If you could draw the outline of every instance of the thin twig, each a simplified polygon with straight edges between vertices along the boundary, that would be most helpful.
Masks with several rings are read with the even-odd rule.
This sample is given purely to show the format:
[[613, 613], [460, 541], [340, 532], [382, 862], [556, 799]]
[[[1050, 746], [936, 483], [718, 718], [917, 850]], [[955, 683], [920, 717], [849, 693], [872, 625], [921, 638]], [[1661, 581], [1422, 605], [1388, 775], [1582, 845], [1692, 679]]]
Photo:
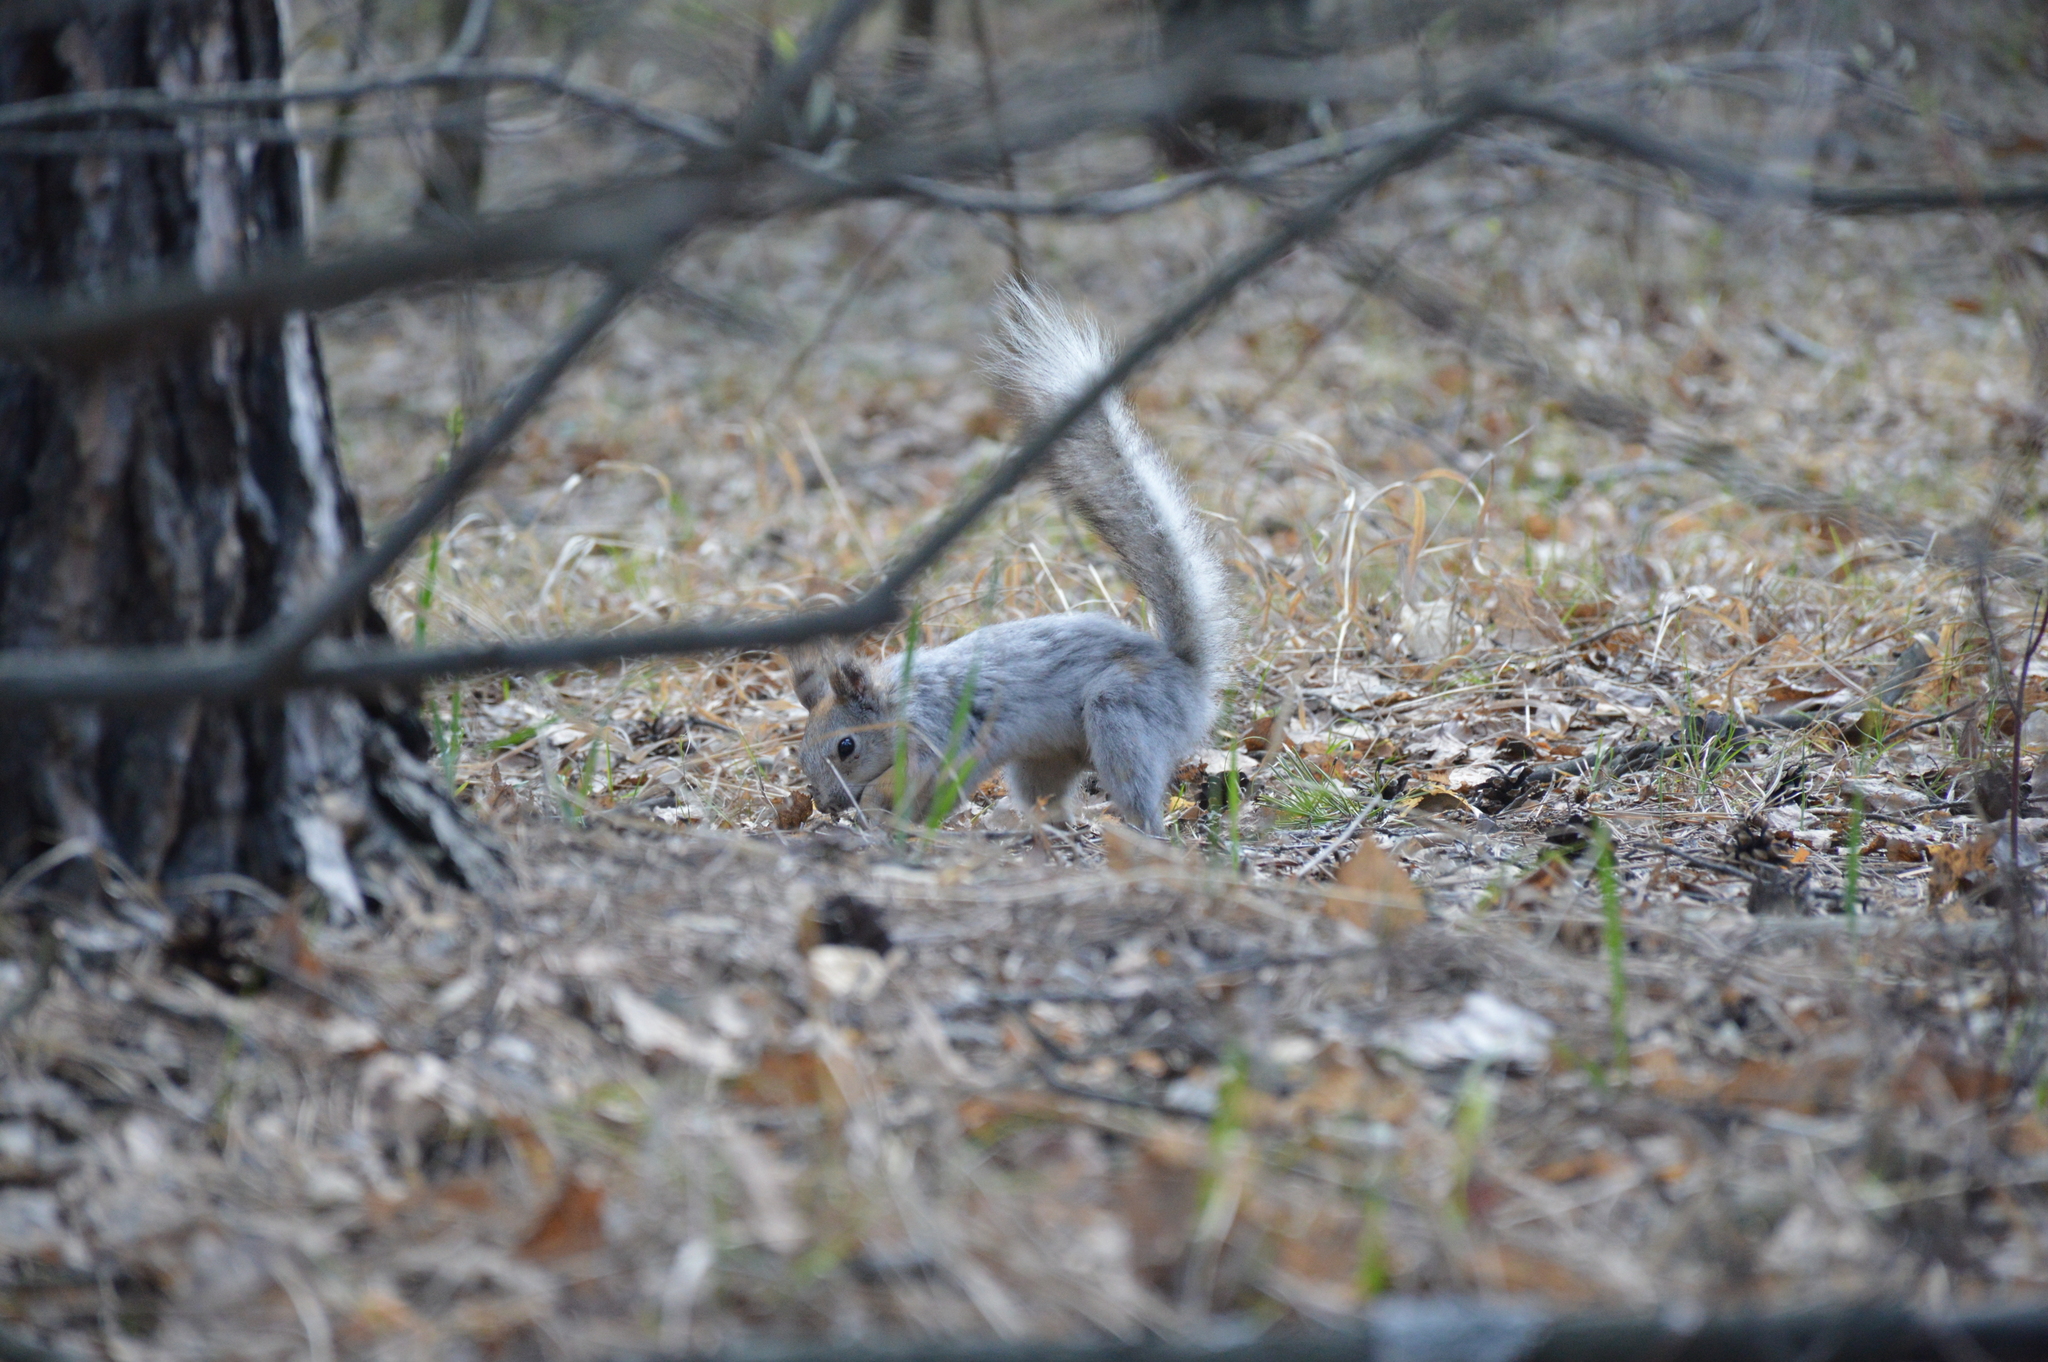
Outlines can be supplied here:
[[612, 278], [531, 369], [475, 436], [466, 438], [441, 475], [383, 535], [376, 547], [355, 556], [309, 607], [281, 621], [258, 644], [279, 658], [298, 651], [355, 607], [371, 587], [453, 506], [495, 462], [506, 443], [562, 376], [634, 294], [638, 276]]
[[[278, 620], [250, 645], [184, 650], [186, 657], [162, 664], [172, 672], [169, 690], [153, 690], [150, 665], [85, 666], [103, 684], [72, 692], [72, 698], [109, 700], [247, 693], [284, 684], [299, 672], [310, 644], [356, 607], [370, 588], [494, 463], [509, 438], [632, 295], [640, 279], [657, 265], [660, 252], [703, 219], [724, 196], [713, 180], [692, 204], [669, 223], [663, 240], [644, 241], [633, 254], [615, 259], [606, 286], [529, 371], [484, 427], [457, 451], [446, 471], [413, 503], [376, 546], [355, 556], [309, 607]], [[819, 70], [873, 0], [841, 0], [811, 34], [798, 58], [774, 77], [742, 118], [728, 155], [737, 159], [756, 152], [773, 122], [769, 116], [796, 85]], [[0, 694], [34, 668], [38, 653], [22, 651], [0, 656]]]
[[[936, 143], [927, 138], [880, 142], [840, 164], [763, 142], [730, 141], [722, 155], [695, 158], [682, 172], [576, 188], [549, 206], [466, 221], [460, 231], [430, 231], [308, 262], [295, 254], [259, 263], [231, 280], [210, 286], [194, 277], [134, 288], [126, 293], [83, 303], [55, 297], [0, 299], [0, 351], [34, 359], [87, 358], [189, 335], [223, 319], [247, 321], [330, 308], [392, 289], [566, 264], [613, 270], [623, 262], [636, 262], [708, 219], [754, 220], [854, 199], [894, 196], [903, 177], [955, 173], [993, 164], [1001, 149], [1021, 151], [1056, 145], [1081, 134], [1159, 116], [1190, 97], [1186, 81], [1150, 77], [1110, 83], [1081, 97], [1007, 120], [1000, 144], [975, 134]], [[758, 166], [742, 152], [743, 145], [761, 153]], [[740, 184], [750, 167], [760, 172]]]
[[844, 283], [811, 336], [802, 344], [767, 390], [761, 409], [777, 397], [789, 392], [792, 384], [810, 357], [828, 338], [854, 299], [870, 280], [872, 273], [900, 237], [918, 211], [916, 204], [905, 207], [882, 235], [848, 273]]
[[1337, 836], [1321, 848], [1307, 861], [1294, 872], [1295, 879], [1305, 879], [1335, 855], [1338, 850], [1349, 842], [1374, 809], [1369, 806], [1360, 810]]
[[[1001, 99], [996, 78], [994, 49], [983, 0], [968, 0], [967, 8], [971, 35], [979, 61], [985, 110], [991, 126], [1000, 132]], [[1005, 242], [1013, 278], [1023, 279], [1027, 272], [1026, 254], [1018, 214], [1006, 213], [1002, 215], [1007, 230]], [[1000, 176], [1004, 189], [1014, 194], [1017, 188], [1015, 157], [998, 141]]]
[[[823, 636], [862, 632], [894, 620], [906, 588], [994, 504], [1021, 482], [1074, 423], [1222, 300], [1301, 242], [1328, 229], [1355, 198], [1434, 154], [1487, 113], [1490, 106], [1478, 98], [1389, 149], [1217, 270], [1203, 286], [1155, 321], [1097, 379], [1038, 429], [972, 493], [896, 560], [879, 584], [843, 607], [767, 620], [700, 624], [619, 634], [433, 649], [314, 642], [322, 627], [353, 606], [370, 583], [460, 495], [461, 487], [488, 463], [487, 454], [463, 455], [371, 553], [360, 556], [307, 613], [282, 623], [261, 646], [0, 653], [0, 698], [51, 702], [154, 703], [318, 686], [371, 687], [407, 680], [505, 670], [534, 670], [642, 656], [785, 646]], [[534, 371], [520, 393], [538, 394], [602, 326], [631, 287], [615, 281]], [[496, 416], [478, 443], [501, 426]]]
[[[868, 6], [861, 0], [842, 0], [816, 27], [799, 59], [777, 70], [716, 155], [685, 178], [631, 187], [576, 207], [496, 220], [459, 236], [428, 237], [343, 260], [259, 271], [221, 290], [185, 289], [39, 316], [0, 317], [10, 347], [45, 353], [197, 327], [221, 316], [260, 316], [338, 301], [401, 282], [520, 262], [578, 260], [603, 266], [613, 281], [422, 499], [306, 612], [278, 622], [252, 646], [0, 656], [0, 697], [111, 702], [243, 694], [295, 685], [369, 685], [473, 670], [563, 665], [651, 653], [785, 644], [825, 633], [857, 632], [894, 618], [903, 588], [1036, 464], [1067, 423], [1222, 297], [1302, 240], [1320, 233], [1355, 195], [1440, 148], [1455, 132], [1503, 113], [1544, 123], [1626, 154], [1741, 193], [1851, 211], [1914, 210], [1958, 203], [1960, 191], [1919, 187], [1836, 190], [1786, 183], [1594, 114], [1509, 93], [1475, 93], [1455, 116], [1422, 125], [1389, 143], [1333, 192], [1215, 275], [1209, 287], [1155, 324], [1089, 392], [1018, 451], [896, 563], [873, 590], [843, 608], [773, 621], [696, 625], [632, 634], [427, 651], [312, 644], [469, 488], [558, 375], [595, 336], [660, 252], [734, 201], [738, 171], [763, 150], [788, 98], [810, 81]], [[884, 151], [863, 171], [805, 170], [810, 196], [899, 192], [916, 181]], [[1274, 63], [1242, 60], [1211, 72], [1221, 89], [1254, 88]], [[222, 91], [227, 106], [277, 98], [278, 89]], [[2012, 203], [2048, 201], [2048, 186], [2018, 186], [2005, 196]], [[39, 116], [77, 115], [89, 105], [44, 103]], [[2001, 190], [1971, 188], [1971, 204], [1997, 203]], [[1641, 408], [1624, 412], [1620, 424], [1633, 427], [1649, 419]], [[1143, 93], [1156, 105], [1173, 80]], [[1007, 128], [995, 144], [998, 156], [1012, 147]]]
[[613, 90], [572, 79], [550, 64], [520, 61], [467, 61], [451, 65], [440, 64], [326, 82], [287, 85], [277, 81], [253, 81], [176, 95], [142, 89], [82, 92], [0, 105], [0, 129], [22, 128], [77, 118], [122, 115], [163, 118], [310, 103], [351, 103], [369, 96], [456, 85], [528, 86], [576, 102], [702, 149], [725, 150], [732, 144], [729, 136], [706, 119], [660, 111]]

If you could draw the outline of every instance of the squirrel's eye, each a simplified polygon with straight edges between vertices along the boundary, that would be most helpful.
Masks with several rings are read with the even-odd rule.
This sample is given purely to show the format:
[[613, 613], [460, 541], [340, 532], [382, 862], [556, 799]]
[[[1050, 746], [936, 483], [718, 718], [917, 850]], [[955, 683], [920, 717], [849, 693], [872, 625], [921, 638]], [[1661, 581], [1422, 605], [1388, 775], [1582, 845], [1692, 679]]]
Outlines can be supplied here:
[[845, 736], [840, 739], [837, 745], [837, 752], [840, 759], [845, 760], [850, 759], [856, 750], [856, 740], [851, 736]]

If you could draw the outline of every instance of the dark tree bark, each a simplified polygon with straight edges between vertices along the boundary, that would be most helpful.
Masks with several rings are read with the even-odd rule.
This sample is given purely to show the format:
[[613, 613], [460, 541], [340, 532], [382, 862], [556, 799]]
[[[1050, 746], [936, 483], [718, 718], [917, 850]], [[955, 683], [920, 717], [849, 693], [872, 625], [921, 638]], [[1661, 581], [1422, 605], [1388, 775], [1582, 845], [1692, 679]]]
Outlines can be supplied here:
[[[346, 180], [354, 142], [343, 136], [329, 143], [323, 156], [319, 177], [320, 203], [330, 204], [339, 198]], [[354, 23], [344, 58], [343, 75], [354, 75], [368, 57], [373, 39], [380, 0], [359, 0]], [[337, 101], [333, 115], [338, 124], [347, 125], [355, 113], [357, 100], [351, 98]]]
[[[457, 223], [474, 217], [480, 204], [485, 171], [486, 132], [485, 115], [486, 85], [461, 83], [441, 86], [436, 95], [437, 123], [423, 172], [423, 197], [417, 217], [422, 226]], [[464, 34], [477, 0], [442, 0], [440, 15], [444, 52], [459, 52], [465, 58], [481, 57], [492, 9], [488, 0], [476, 14], [477, 28], [473, 34]]]
[[[1157, 0], [1162, 54], [1169, 61], [1196, 55], [1206, 49], [1282, 57], [1310, 56], [1311, 5], [1305, 0]], [[1184, 122], [1163, 121], [1154, 126], [1154, 139], [1171, 164], [1185, 168], [1212, 163], [1219, 157], [1207, 134], [1223, 133], [1246, 141], [1291, 141], [1301, 133], [1304, 106], [1293, 102], [1222, 97], [1209, 99]]]
[[[311, 318], [298, 314], [273, 323], [219, 323], [207, 334], [88, 362], [0, 362], [0, 647], [181, 643], [248, 635], [313, 592], [363, 539], [356, 507], [337, 464], [320, 355]], [[277, 887], [310, 880], [344, 916], [377, 896], [377, 877], [357, 874], [410, 844], [440, 845], [472, 879], [490, 868], [424, 761], [429, 746], [409, 698], [307, 693], [276, 701], [104, 711], [85, 707], [0, 714], [0, 877], [63, 838], [86, 838], [150, 881], [237, 872]], [[299, 160], [291, 147], [250, 143], [194, 147], [179, 154], [31, 157], [0, 154], [0, 289], [91, 297], [154, 276], [226, 277], [253, 261], [302, 247]], [[157, 0], [0, 36], [0, 102], [123, 86], [179, 90], [280, 75], [282, 51], [276, 0]], [[367, 609], [338, 633], [382, 633], [383, 621]]]
[[896, 41], [891, 57], [891, 74], [897, 80], [910, 85], [922, 80], [931, 65], [938, 20], [938, 0], [899, 0]]

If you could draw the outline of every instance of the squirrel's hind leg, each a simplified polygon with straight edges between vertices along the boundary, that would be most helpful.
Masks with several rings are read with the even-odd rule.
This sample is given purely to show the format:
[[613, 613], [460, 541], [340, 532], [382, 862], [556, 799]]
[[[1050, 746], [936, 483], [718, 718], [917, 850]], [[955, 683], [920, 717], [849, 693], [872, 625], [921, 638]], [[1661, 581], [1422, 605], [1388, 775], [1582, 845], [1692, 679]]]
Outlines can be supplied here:
[[1128, 823], [1151, 836], [1164, 836], [1161, 808], [1176, 761], [1170, 739], [1164, 737], [1161, 716], [1144, 702], [1111, 694], [1091, 698], [1085, 709], [1085, 722], [1091, 758], [1098, 780], [1118, 813]]
[[1027, 819], [1046, 818], [1056, 822], [1064, 820], [1067, 815], [1066, 797], [1081, 768], [1080, 764], [1069, 757], [1022, 759], [1012, 762], [1006, 769], [1006, 778], [1012, 802]]

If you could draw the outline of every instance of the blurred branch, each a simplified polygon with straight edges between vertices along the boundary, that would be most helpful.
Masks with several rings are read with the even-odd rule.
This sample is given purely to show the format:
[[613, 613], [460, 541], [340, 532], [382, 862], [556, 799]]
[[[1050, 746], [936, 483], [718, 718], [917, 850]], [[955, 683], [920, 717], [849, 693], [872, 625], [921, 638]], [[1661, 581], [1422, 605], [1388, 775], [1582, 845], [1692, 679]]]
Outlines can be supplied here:
[[[162, 119], [249, 109], [268, 110], [285, 104], [354, 102], [373, 95], [464, 85], [528, 86], [572, 101], [692, 145], [721, 150], [731, 146], [731, 138], [713, 122], [691, 115], [662, 112], [613, 90], [571, 78], [551, 64], [520, 61], [462, 61], [324, 82], [288, 85], [273, 81], [254, 81], [177, 95], [139, 89], [86, 92], [0, 105], [0, 129], [24, 128], [67, 119], [124, 115]], [[224, 137], [242, 131], [231, 123], [218, 130]]]
[[[457, 69], [476, 56], [483, 46], [494, 8], [494, 0], [467, 0], [462, 21], [450, 46], [437, 63], [439, 67], [452, 70]], [[451, 5], [457, 0], [445, 0]]]
[[[1036, 150], [1106, 126], [1128, 126], [1180, 106], [1191, 96], [1191, 72], [1102, 83], [1085, 94], [1006, 119], [1001, 138], [972, 134], [945, 141], [906, 137], [855, 152], [842, 166], [765, 142], [776, 121], [765, 113], [744, 124], [720, 151], [697, 157], [682, 171], [581, 188], [556, 205], [476, 219], [457, 228], [427, 232], [313, 261], [292, 257], [260, 265], [223, 285], [208, 287], [191, 278], [140, 287], [125, 295], [80, 304], [16, 298], [0, 301], [0, 351], [33, 356], [94, 354], [186, 333], [221, 318], [244, 320], [328, 308], [389, 289], [533, 268], [579, 265], [610, 271], [621, 262], [637, 261], [686, 229], [712, 218], [754, 220], [852, 198], [890, 196], [904, 174], [934, 175], [994, 167], [1005, 150]], [[792, 64], [756, 99], [756, 107], [779, 109], [801, 67]]]
[[376, 548], [356, 555], [312, 604], [265, 634], [258, 645], [278, 656], [297, 652], [353, 608], [383, 574], [477, 482], [521, 424], [634, 293], [640, 275], [615, 275], [583, 310], [474, 436], [466, 438], [446, 469], [385, 532]]
[[1532, 25], [1533, 37], [1518, 38], [1472, 52], [1426, 43], [1411, 44], [1395, 55], [1340, 56], [1304, 61], [1268, 56], [1239, 58], [1234, 64], [1237, 75], [1228, 89], [1216, 92], [1242, 98], [1290, 102], [1366, 100], [1387, 108], [1418, 100], [1426, 106], [1445, 107], [1475, 91], [1558, 81], [1608, 64], [1638, 60], [1672, 47], [1695, 42], [1743, 23], [1767, 7], [1759, 0], [1678, 0], [1667, 5], [1630, 7], [1582, 18], [1567, 7], [1557, 12], [1559, 23]]
[[1988, 209], [2021, 209], [2048, 206], [2048, 182], [1949, 187], [1932, 185], [1835, 186], [1785, 179], [1644, 130], [1640, 125], [1575, 108], [1510, 94], [1502, 98], [1502, 111], [1567, 132], [1643, 162], [1678, 171], [1699, 182], [1746, 197], [1799, 205], [1825, 212], [1849, 215]]
[[296, 127], [281, 121], [216, 122], [172, 130], [57, 131], [53, 132], [0, 132], [0, 157], [157, 156], [181, 154], [196, 147], [229, 144], [340, 146], [374, 139], [475, 126], [473, 118], [466, 121], [444, 111], [415, 117], [390, 117], [371, 122], [350, 118]]
[[[371, 50], [373, 34], [381, 0], [358, 0], [353, 27], [344, 52], [344, 76], [354, 76]], [[319, 203], [330, 203], [338, 198], [347, 175], [353, 144], [348, 137], [340, 137], [328, 142], [318, 177]], [[332, 128], [346, 131], [351, 126], [357, 102], [354, 98], [344, 98], [336, 103], [332, 113]]]
[[873, 0], [840, 0], [814, 28], [796, 59], [765, 86], [742, 116], [731, 146], [720, 158], [728, 175], [698, 182], [697, 192], [664, 202], [667, 214], [606, 254], [607, 285], [529, 371], [487, 424], [457, 450], [448, 469], [408, 509], [375, 547], [356, 555], [310, 605], [273, 623], [253, 641], [196, 648], [41, 651], [13, 650], [0, 654], [0, 695], [19, 690], [47, 699], [63, 699], [67, 680], [77, 700], [128, 700], [237, 695], [294, 683], [311, 642], [357, 607], [370, 586], [487, 470], [512, 434], [654, 268], [664, 251], [721, 205], [742, 162], [758, 154], [774, 119], [763, 112], [778, 109], [794, 85], [819, 72]]
[[1242, 185], [1341, 160], [1409, 136], [1428, 123], [1428, 119], [1399, 116], [1329, 137], [1321, 137], [1248, 157], [1241, 161], [1172, 177], [1072, 194], [1029, 193], [961, 185], [908, 174], [896, 178], [895, 187], [902, 192], [959, 211], [1038, 217], [1113, 217], [1154, 210], [1213, 187]]
[[1685, 421], [1665, 417], [1640, 398], [1597, 388], [1574, 377], [1570, 366], [1557, 361], [1448, 287], [1406, 269], [1391, 252], [1355, 241], [1326, 243], [1323, 250], [1343, 277], [1399, 305], [1427, 329], [1455, 340], [1514, 380], [1554, 402], [1572, 420], [1674, 458], [1720, 483], [1727, 492], [1759, 510], [1802, 516], [1854, 536], [1882, 540], [1900, 551], [1962, 569], [2036, 584], [2048, 578], [2048, 563], [2036, 554], [2010, 549], [1993, 551], [1979, 527], [1950, 531], [1888, 514], [1846, 498], [1774, 482], [1729, 443]]
[[[554, 205], [479, 220], [320, 260], [275, 260], [217, 288], [184, 281], [69, 306], [38, 299], [0, 304], [0, 350], [44, 361], [89, 357], [203, 328], [220, 319], [252, 320], [336, 305], [386, 289], [500, 272], [577, 265], [601, 272], [605, 285], [375, 547], [358, 554], [314, 601], [248, 641], [193, 648], [0, 653], [0, 699], [92, 703], [216, 698], [303, 686], [361, 686], [479, 671], [567, 666], [645, 655], [778, 646], [874, 628], [896, 618], [906, 588], [1035, 467], [1074, 421], [1238, 287], [1304, 241], [1325, 234], [1358, 195], [1443, 152], [1465, 131], [1506, 118], [1530, 123], [1727, 194], [1846, 214], [2048, 205], [2048, 186], [1826, 186], [1787, 179], [1595, 111], [1527, 93], [1529, 77], [1583, 68], [1593, 55], [1646, 51], [1755, 11], [1755, 4], [1682, 4], [1668, 23], [1591, 25], [1580, 44], [1514, 47], [1515, 78], [1468, 91], [1441, 117], [1398, 116], [1168, 180], [1058, 196], [968, 186], [948, 177], [999, 172], [1012, 156], [1113, 127], [1141, 127], [1222, 96], [1299, 99], [1357, 94], [1383, 73], [1371, 61], [1297, 61], [1209, 52], [1132, 77], [1106, 78], [995, 106], [987, 97], [951, 138], [912, 131], [814, 154], [775, 144], [790, 104], [801, 97], [871, 7], [871, 0], [841, 0], [815, 24], [798, 54], [770, 74], [728, 132], [535, 67], [469, 61], [491, 0], [469, 0], [462, 31], [436, 66], [297, 89], [262, 83], [175, 97], [139, 90], [68, 96], [0, 108], [0, 128], [35, 128], [55, 120], [125, 114], [159, 118], [498, 80], [539, 87], [673, 137], [685, 150], [679, 167], [577, 191]], [[1215, 185], [1266, 188], [1295, 172], [1335, 164], [1335, 185], [1215, 271], [1200, 289], [1156, 319], [1093, 385], [1040, 427], [894, 562], [875, 586], [844, 607], [765, 620], [712, 621], [630, 633], [429, 649], [339, 643], [322, 638], [497, 459], [513, 433], [679, 242], [713, 221], [750, 221], [856, 198], [907, 197], [962, 211], [1047, 216], [1114, 216], [1158, 207]], [[1672, 452], [1767, 508], [1793, 509], [1887, 535], [1914, 551], [1940, 553], [1940, 536], [1763, 482], [1725, 445], [1659, 418], [1647, 405], [1583, 386], [1462, 301], [1360, 245], [1330, 248], [1353, 281], [1395, 297], [1428, 324], [1454, 332], [1589, 424]], [[251, 129], [228, 123], [193, 131], [248, 138]], [[1502, 69], [1497, 52], [1470, 69]]]
[[1854, 66], [1848, 53], [1823, 48], [1797, 52], [1743, 51], [1706, 54], [1612, 77], [1556, 85], [1552, 94], [1566, 99], [1605, 98], [1632, 91], [1669, 89], [1687, 84], [1717, 90], [1762, 103], [1784, 99], [1784, 92], [1763, 81], [1745, 78], [1751, 73], [1831, 81], [1840, 97], [1861, 100], [1886, 113], [1917, 122], [1932, 118], [1953, 134], [1982, 142], [1995, 136], [1993, 128], [1946, 109], [1929, 109], [1917, 104], [1895, 84]]
[[[966, 187], [935, 178], [941, 172], [996, 166], [1006, 152], [1053, 146], [1081, 133], [1167, 114], [1197, 98], [1196, 67], [1005, 117], [1000, 137], [967, 136], [943, 142], [886, 141], [854, 154], [841, 166], [784, 148], [770, 148], [773, 165], [744, 188], [726, 183], [742, 173], [732, 148], [669, 177], [585, 189], [566, 204], [479, 220], [458, 232], [421, 234], [323, 261], [282, 261], [210, 290], [188, 280], [66, 309], [41, 300], [0, 306], [0, 348], [29, 353], [89, 350], [198, 327], [217, 317], [243, 318], [334, 306], [385, 289], [514, 269], [573, 264], [598, 265], [641, 254], [698, 219], [706, 193], [722, 201], [716, 217], [758, 218], [846, 199], [909, 195], [971, 211], [1048, 215], [1116, 214], [1143, 210], [1217, 183], [1239, 183], [1341, 157], [1349, 150], [1411, 135], [1413, 125], [1365, 128], [1325, 146], [1321, 139], [1255, 158], [1245, 166], [1061, 199]], [[2048, 183], [1979, 186], [1820, 186], [1776, 177], [1610, 118], [1512, 93], [1488, 94], [1494, 114], [1526, 118], [1731, 193], [1849, 215], [2048, 206]]]
[[[1197, 1362], [1475, 1362], [1615, 1362], [1619, 1359], [1655, 1359], [1659, 1362], [1879, 1362], [1945, 1358], [1998, 1362], [2032, 1362], [2048, 1351], [2048, 1310], [2026, 1305], [1944, 1316], [1880, 1302], [1752, 1314], [1554, 1314], [1519, 1301], [1452, 1300], [1383, 1295], [1361, 1322], [1344, 1327], [1273, 1331], [1253, 1341], [1200, 1344], [1154, 1339], [1139, 1342], [928, 1340], [892, 1344], [850, 1341], [756, 1354], [764, 1362]], [[605, 1362], [682, 1362], [683, 1352], [616, 1354]], [[1088, 1100], [1111, 1100], [1104, 1094], [1081, 1089]]]
[[8, 1328], [0, 1328], [0, 1362], [84, 1362], [75, 1355], [46, 1348], [36, 1343]]
[[0, 37], [11, 33], [53, 28], [81, 17], [102, 17], [138, 7], [151, 0], [9, 0], [4, 8], [0, 8]]
[[593, 194], [581, 205], [490, 218], [461, 230], [416, 234], [399, 241], [312, 262], [290, 259], [255, 268], [223, 286], [210, 288], [189, 280], [55, 311], [34, 301], [11, 301], [0, 308], [0, 350], [37, 358], [90, 356], [183, 334], [223, 319], [246, 321], [337, 306], [385, 290], [526, 267], [574, 265], [628, 272], [669, 237], [710, 216], [724, 186], [721, 180], [692, 177]]
[[171, 649], [16, 651], [0, 654], [0, 698], [68, 703], [150, 702], [226, 697], [309, 686], [361, 686], [495, 670], [532, 670], [649, 655], [786, 646], [809, 639], [876, 628], [897, 617], [903, 591], [992, 505], [1019, 484], [1075, 422], [1223, 299], [1307, 238], [1326, 232], [1355, 198], [1440, 152], [1459, 132], [1488, 115], [1490, 102], [1478, 97], [1385, 150], [1333, 190], [1288, 219], [1214, 272], [1201, 288], [1157, 319], [1094, 382], [1038, 428], [975, 490], [892, 564], [880, 582], [844, 607], [759, 621], [718, 622], [620, 634], [436, 649], [313, 644], [319, 632], [358, 602], [362, 593], [467, 488], [523, 416], [631, 291], [617, 281], [590, 307], [448, 471], [371, 552], [358, 556], [310, 609], [281, 623], [251, 644]]

